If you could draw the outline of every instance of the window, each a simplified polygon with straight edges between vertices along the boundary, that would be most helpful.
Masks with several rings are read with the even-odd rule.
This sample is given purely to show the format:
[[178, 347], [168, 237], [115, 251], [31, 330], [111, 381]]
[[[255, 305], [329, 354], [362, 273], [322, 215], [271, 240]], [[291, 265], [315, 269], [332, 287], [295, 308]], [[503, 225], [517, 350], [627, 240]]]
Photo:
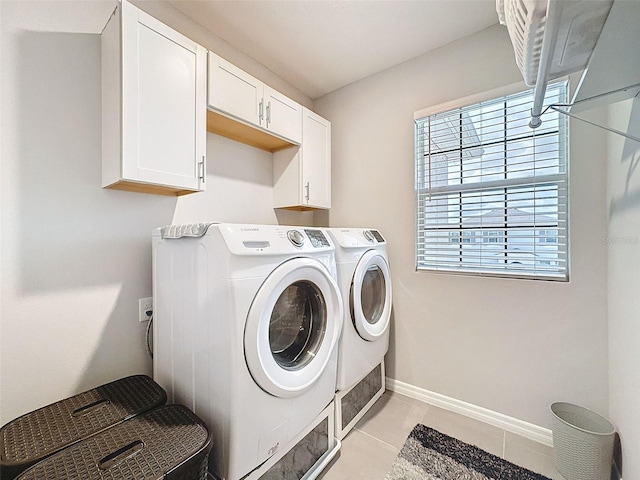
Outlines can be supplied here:
[[[560, 280], [568, 280], [568, 189], [567, 118], [554, 111], [545, 114], [540, 128], [532, 129], [528, 126], [534, 92], [526, 91], [444, 111], [416, 113], [415, 129], [416, 147], [415, 181], [416, 195], [416, 263], [418, 269], [425, 270]], [[545, 104], [567, 102], [567, 82], [552, 84], [547, 88]]]

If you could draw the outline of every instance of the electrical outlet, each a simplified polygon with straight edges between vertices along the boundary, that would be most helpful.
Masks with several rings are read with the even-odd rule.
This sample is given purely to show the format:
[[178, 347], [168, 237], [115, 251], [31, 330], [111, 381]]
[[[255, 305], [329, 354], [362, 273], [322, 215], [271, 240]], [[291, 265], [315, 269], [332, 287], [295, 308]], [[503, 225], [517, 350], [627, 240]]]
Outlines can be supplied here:
[[150, 297], [139, 299], [139, 322], [143, 322], [151, 320], [151, 316], [146, 313], [153, 310], [153, 299], [154, 298]]

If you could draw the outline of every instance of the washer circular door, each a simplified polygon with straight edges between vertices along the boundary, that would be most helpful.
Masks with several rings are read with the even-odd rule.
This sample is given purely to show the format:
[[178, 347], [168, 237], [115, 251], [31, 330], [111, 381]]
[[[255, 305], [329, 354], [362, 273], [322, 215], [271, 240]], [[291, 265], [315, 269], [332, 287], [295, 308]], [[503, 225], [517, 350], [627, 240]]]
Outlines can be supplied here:
[[387, 261], [377, 250], [370, 250], [364, 253], [355, 268], [350, 291], [350, 301], [351, 317], [358, 333], [362, 338], [368, 341], [375, 341], [385, 334], [390, 322], [392, 295], [390, 273]]
[[300, 395], [312, 387], [324, 371], [336, 346], [341, 331], [343, 306], [337, 284], [323, 264], [310, 258], [295, 258], [282, 263], [269, 275], [259, 289], [250, 307], [245, 327], [244, 345], [246, 361], [252, 377], [261, 388], [274, 396], [283, 397], [292, 397]]

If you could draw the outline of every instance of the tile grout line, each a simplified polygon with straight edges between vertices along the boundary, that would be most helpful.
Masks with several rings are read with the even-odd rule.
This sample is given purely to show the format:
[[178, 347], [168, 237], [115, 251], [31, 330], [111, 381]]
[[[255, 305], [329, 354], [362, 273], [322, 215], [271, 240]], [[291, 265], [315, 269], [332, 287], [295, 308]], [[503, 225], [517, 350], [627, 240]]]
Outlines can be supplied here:
[[373, 435], [366, 432], [357, 427], [354, 427], [353, 429], [381, 443], [390, 447], [396, 451], [398, 453], [402, 450], [398, 448]]
[[[427, 406], [431, 405], [423, 400], [418, 399], [414, 399], [390, 390], [385, 390], [384, 394], [387, 394], [388, 398], [396, 400], [401, 402], [407, 405], [415, 405], [415, 401], [421, 403]], [[407, 397], [410, 400], [406, 400]]]

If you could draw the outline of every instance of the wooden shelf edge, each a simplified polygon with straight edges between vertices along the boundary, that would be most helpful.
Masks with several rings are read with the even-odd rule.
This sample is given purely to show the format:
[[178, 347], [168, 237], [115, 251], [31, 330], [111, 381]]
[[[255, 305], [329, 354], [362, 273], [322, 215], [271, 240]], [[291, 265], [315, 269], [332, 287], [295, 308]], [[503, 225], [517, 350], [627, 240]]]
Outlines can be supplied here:
[[282, 206], [278, 207], [273, 207], [276, 209], [305, 212], [308, 211], [326, 211], [330, 210], [330, 207], [322, 207], [302, 206]]
[[259, 129], [217, 112], [211, 110], [207, 110], [207, 131], [217, 134], [266, 151], [273, 152], [291, 147], [296, 147], [297, 145], [288, 141], [265, 132]]
[[198, 193], [198, 191], [186, 190], [174, 187], [139, 183], [131, 181], [122, 180], [118, 182], [102, 188], [117, 190], [159, 195], [172, 196], [181, 196], [193, 193]]

